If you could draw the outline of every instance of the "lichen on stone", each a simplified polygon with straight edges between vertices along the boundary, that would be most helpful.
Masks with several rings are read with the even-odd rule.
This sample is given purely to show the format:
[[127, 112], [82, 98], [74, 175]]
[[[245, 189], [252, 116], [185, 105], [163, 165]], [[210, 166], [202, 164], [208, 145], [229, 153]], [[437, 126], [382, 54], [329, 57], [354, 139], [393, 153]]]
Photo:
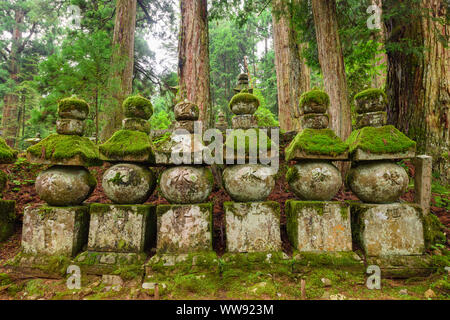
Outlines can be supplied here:
[[0, 137], [0, 163], [11, 163], [15, 161], [17, 157], [18, 151], [15, 150], [9, 147], [6, 143], [4, 139]]
[[365, 127], [352, 132], [346, 142], [348, 143], [350, 153], [355, 152], [358, 148], [366, 152], [377, 154], [390, 153], [398, 153], [410, 151], [415, 151], [417, 143], [410, 139], [404, 134], [393, 126], [389, 124], [388, 126], [378, 127]]
[[128, 130], [119, 130], [107, 141], [103, 144], [99, 146], [100, 152], [107, 157], [113, 159], [118, 159], [124, 157], [131, 156], [145, 157], [146, 155], [149, 160], [153, 159], [152, 143], [150, 139], [146, 133], [138, 131]]
[[301, 110], [305, 105], [309, 104], [314, 103], [318, 105], [324, 105], [328, 107], [330, 103], [330, 101], [329, 97], [327, 93], [321, 90], [312, 90], [302, 94], [300, 99], [299, 106]]
[[74, 135], [68, 135], [52, 134], [43, 140], [27, 149], [28, 153], [37, 158], [54, 162], [57, 162], [70, 159], [79, 156], [84, 161], [86, 166], [98, 166], [102, 163], [99, 159], [99, 154], [97, 146], [90, 140], [88, 138]]
[[126, 99], [123, 103], [123, 109], [125, 117], [132, 118], [136, 117], [141, 118], [147, 120], [152, 116], [153, 112], [153, 106], [149, 100], [139, 95], [134, 95], [136, 96], [131, 96]]
[[295, 151], [301, 151], [307, 154], [316, 155], [323, 155], [336, 156], [345, 153], [348, 149], [348, 145], [344, 142], [330, 129], [305, 129], [297, 135], [285, 151], [286, 162], [292, 160], [295, 156]]
[[230, 109], [236, 104], [241, 102], [244, 103], [256, 103], [257, 107], [259, 107], [260, 103], [258, 98], [254, 95], [250, 93], [242, 91], [239, 93], [233, 96], [229, 104]]

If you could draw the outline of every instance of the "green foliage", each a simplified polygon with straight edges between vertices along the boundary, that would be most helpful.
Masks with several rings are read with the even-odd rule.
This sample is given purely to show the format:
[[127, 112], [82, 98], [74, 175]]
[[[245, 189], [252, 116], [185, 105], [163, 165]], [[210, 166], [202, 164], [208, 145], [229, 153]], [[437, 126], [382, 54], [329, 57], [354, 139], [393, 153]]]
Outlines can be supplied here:
[[349, 145], [350, 151], [352, 153], [358, 149], [368, 152], [377, 154], [384, 153], [398, 153], [405, 152], [416, 149], [416, 142], [413, 141], [393, 126], [388, 124], [388, 126], [378, 127], [365, 127], [355, 131], [353, 131], [347, 141]]
[[14, 162], [17, 157], [18, 151], [14, 150], [7, 145], [4, 139], [0, 137], [0, 163], [9, 163]]
[[153, 107], [150, 100], [144, 98], [144, 97], [137, 95], [133, 96], [129, 96], [123, 103], [123, 109], [125, 117], [133, 118], [134, 117], [141, 118], [147, 120], [152, 116], [153, 112]]

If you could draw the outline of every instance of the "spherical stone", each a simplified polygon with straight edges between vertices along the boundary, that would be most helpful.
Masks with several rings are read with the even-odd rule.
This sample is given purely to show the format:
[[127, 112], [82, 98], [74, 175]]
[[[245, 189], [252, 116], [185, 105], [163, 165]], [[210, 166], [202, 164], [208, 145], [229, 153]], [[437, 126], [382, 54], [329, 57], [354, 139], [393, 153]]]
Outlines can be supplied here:
[[356, 107], [356, 112], [360, 114], [372, 112], [386, 111], [386, 104], [382, 97], [380, 95], [379, 99], [375, 100], [371, 99], [367, 99], [357, 100]]
[[240, 101], [232, 105], [231, 108], [232, 112], [237, 115], [245, 115], [254, 114], [258, 108], [259, 104], [259, 103], [255, 101], [249, 102], [244, 101]]
[[89, 107], [87, 103], [83, 100], [75, 98], [65, 98], [60, 101], [58, 105], [58, 114], [60, 118], [67, 119], [72, 119], [85, 120], [89, 113]]
[[322, 114], [326, 113], [328, 109], [328, 106], [325, 104], [318, 104], [313, 101], [305, 103], [302, 107], [304, 115], [305, 114], [312, 114], [310, 113]]
[[156, 180], [153, 171], [143, 166], [127, 163], [123, 163], [112, 166], [105, 172], [102, 181], [102, 186], [105, 193], [108, 198], [115, 203], [124, 204], [140, 204], [146, 201], [155, 189]]
[[175, 119], [179, 121], [182, 120], [198, 120], [199, 118], [199, 110], [198, 106], [192, 103], [187, 101], [183, 101], [175, 105], [174, 109], [174, 113]]
[[405, 193], [409, 182], [409, 178], [407, 173], [404, 168], [389, 161], [373, 161], [371, 162], [363, 163], [354, 168], [351, 169], [347, 177], [348, 185], [357, 197], [364, 202], [371, 203], [392, 203], [399, 199], [401, 195]]
[[234, 201], [240, 202], [263, 201], [267, 198], [272, 191], [275, 185], [275, 181], [274, 177], [275, 173], [271, 167], [258, 164], [246, 164], [244, 165], [235, 165], [226, 168], [223, 173], [223, 181], [225, 189]]
[[125, 130], [131, 130], [140, 131], [149, 134], [151, 130], [150, 123], [147, 121], [143, 119], [137, 118], [125, 118], [122, 122], [122, 129]]
[[253, 115], [237, 115], [232, 118], [232, 128], [235, 129], [242, 129], [246, 130], [252, 128], [257, 128], [257, 120], [255, 116]]
[[335, 166], [329, 162], [323, 161], [313, 161], [309, 162], [301, 162], [290, 168], [287, 174], [287, 180], [291, 190], [296, 196], [302, 200], [319, 201], [328, 201], [332, 199], [339, 190], [342, 184], [342, 179], [340, 171]]
[[146, 120], [150, 119], [153, 113], [153, 107], [150, 100], [138, 95], [134, 95], [136, 96], [131, 96], [126, 99], [123, 103], [122, 107], [126, 118], [140, 118]]
[[161, 174], [160, 181], [160, 189], [164, 198], [168, 200], [170, 203], [191, 204], [200, 203], [205, 202], [212, 191], [214, 179], [210, 169], [203, 167], [181, 166], [173, 167], [166, 170]]
[[70, 119], [58, 119], [56, 123], [56, 130], [58, 134], [73, 135], [75, 135], [82, 136], [84, 131], [85, 125], [84, 121], [82, 120]]
[[301, 117], [301, 124], [303, 129], [324, 129], [328, 128], [329, 124], [329, 116], [325, 114], [308, 114]]
[[380, 112], [374, 112], [362, 114], [358, 114], [356, 120], [357, 128], [368, 127], [366, 126], [376, 127], [380, 127], [386, 125], [387, 121], [387, 113], [382, 111]]
[[88, 198], [95, 188], [97, 183], [94, 177], [86, 168], [79, 166], [54, 166], [40, 173], [36, 180], [35, 185], [36, 190], [40, 198], [45, 201], [50, 205], [55, 206], [67, 206], [78, 205]]

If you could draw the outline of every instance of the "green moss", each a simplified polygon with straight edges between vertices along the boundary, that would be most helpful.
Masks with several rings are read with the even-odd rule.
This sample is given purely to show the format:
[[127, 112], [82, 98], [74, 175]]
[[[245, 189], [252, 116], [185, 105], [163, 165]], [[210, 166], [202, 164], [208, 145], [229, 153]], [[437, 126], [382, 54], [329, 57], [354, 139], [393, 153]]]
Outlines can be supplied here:
[[257, 107], [259, 107], [260, 103], [258, 98], [254, 95], [253, 94], [241, 91], [241, 93], [239, 93], [233, 96], [229, 104], [230, 109], [236, 104], [241, 102], [246, 103], [256, 103]]
[[295, 156], [296, 150], [301, 151], [307, 154], [336, 156], [345, 153], [348, 149], [348, 145], [344, 142], [330, 129], [305, 129], [297, 135], [285, 151], [286, 162], [292, 160]]
[[379, 99], [380, 95], [383, 99], [383, 102], [386, 103], [387, 99], [387, 97], [384, 91], [380, 89], [372, 88], [365, 90], [355, 95], [354, 99], [357, 101], [362, 100], [366, 100]]
[[377, 154], [386, 153], [399, 153], [416, 150], [416, 142], [410, 139], [392, 125], [387, 126], [379, 127], [365, 127], [355, 131], [353, 131], [347, 141], [350, 153], [355, 152], [358, 148], [366, 152]]
[[77, 156], [81, 157], [86, 166], [97, 166], [103, 164], [99, 159], [98, 147], [88, 138], [74, 135], [64, 135], [54, 134], [49, 136], [37, 144], [28, 148], [27, 152], [38, 158], [49, 161], [58, 162], [71, 159]]
[[59, 114], [72, 111], [74, 110], [78, 111], [82, 113], [89, 114], [89, 108], [88, 104], [84, 100], [72, 97], [70, 98], [61, 99], [58, 105], [58, 112]]
[[327, 93], [321, 90], [312, 90], [302, 94], [300, 99], [299, 106], [301, 110], [305, 105], [313, 103], [315, 104], [329, 106], [330, 102], [330, 101], [329, 97]]
[[150, 161], [153, 157], [152, 144], [147, 134], [143, 132], [128, 130], [119, 130], [107, 141], [103, 144], [99, 146], [100, 152], [108, 158], [120, 160], [120, 158], [126, 157], [133, 156], [141, 157], [146, 156]]
[[293, 166], [289, 168], [286, 174], [286, 180], [289, 184], [290, 183], [297, 181], [299, 178], [298, 172], [297, 168]]
[[172, 133], [170, 132], [167, 132], [162, 135], [162, 136], [157, 137], [157, 138], [152, 140], [155, 147], [157, 149], [166, 142], [171, 140]]
[[257, 129], [247, 129], [249, 130], [237, 129], [231, 130], [229, 134], [227, 134], [225, 145], [228, 148], [232, 149], [236, 151], [242, 149], [243, 143], [245, 140], [245, 153], [248, 154], [250, 145], [254, 136], [256, 139], [257, 155], [260, 151], [259, 143], [260, 141], [260, 135], [266, 135], [266, 149], [268, 152], [271, 148], [272, 143], [270, 139], [265, 132], [256, 128]]
[[18, 151], [15, 150], [9, 147], [6, 143], [4, 139], [0, 137], [0, 163], [12, 163], [16, 160], [18, 152]]
[[9, 200], [0, 200], [0, 242], [1, 242], [9, 238], [14, 232], [14, 223], [16, 218], [15, 211], [15, 201]]
[[136, 96], [131, 96], [126, 99], [123, 103], [123, 109], [125, 117], [132, 118], [136, 117], [141, 118], [147, 120], [152, 116], [153, 112], [153, 107], [150, 100], [138, 95], [134, 95]]
[[7, 184], [8, 178], [7, 174], [3, 171], [0, 170], [0, 193], [6, 188]]
[[438, 218], [438, 217], [431, 213], [423, 216], [424, 236], [425, 246], [428, 250], [432, 246], [439, 244], [446, 244], [446, 235], [442, 232], [445, 228]]

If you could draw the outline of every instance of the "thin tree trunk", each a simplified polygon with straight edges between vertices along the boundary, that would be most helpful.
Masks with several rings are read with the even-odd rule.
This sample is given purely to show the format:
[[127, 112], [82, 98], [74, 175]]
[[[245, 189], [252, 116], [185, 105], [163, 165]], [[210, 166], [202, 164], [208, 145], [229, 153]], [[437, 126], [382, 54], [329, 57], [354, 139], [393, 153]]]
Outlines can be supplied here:
[[210, 83], [209, 42], [207, 7], [207, 0], [180, 0], [181, 14], [181, 24], [179, 40], [178, 65], [178, 73], [179, 77], [181, 98], [186, 99], [198, 105], [200, 112], [200, 119], [203, 123], [205, 128], [213, 125], [212, 121]]
[[[381, 42], [380, 47], [381, 52], [378, 53], [376, 57], [377, 60], [376, 65], [380, 69], [383, 64], [387, 66], [387, 56], [384, 51], [385, 45], [384, 47], [385, 37], [385, 27], [382, 23], [378, 36]], [[386, 81], [386, 73], [384, 68], [373, 77], [372, 82], [372, 87], [382, 89], [385, 87]], [[372, 4], [378, 6], [382, 10], [382, 0], [372, 0]]]
[[134, 59], [134, 45], [136, 17], [136, 0], [117, 0], [116, 5], [116, 13], [113, 40], [113, 53], [111, 61], [112, 76], [110, 85], [113, 98], [104, 115], [106, 122], [101, 134], [102, 142], [107, 139], [117, 130], [121, 128], [123, 118], [122, 103], [126, 97], [132, 93], [132, 86]]
[[320, 63], [324, 80], [325, 90], [330, 97], [330, 106], [331, 126], [342, 139], [346, 139], [351, 134], [351, 114], [350, 105], [348, 99], [348, 93], [343, 54], [338, 32], [338, 24], [336, 14], [336, 4], [335, 0], [324, 1], [322, 0], [312, 0], [312, 5]]
[[[14, 88], [10, 88], [11, 91], [5, 94], [4, 99], [4, 103], [2, 119], [2, 126], [3, 130], [2, 134], [6, 142], [9, 146], [14, 148], [16, 144], [16, 138], [18, 134], [19, 126], [18, 118], [19, 110], [19, 97]], [[21, 24], [23, 23], [24, 15], [23, 11], [20, 9], [15, 10], [15, 24], [13, 32], [13, 38], [11, 51], [9, 59], [9, 67], [10, 71], [9, 76], [14, 81], [14, 86], [18, 84], [19, 68], [18, 60], [19, 58], [19, 47], [21, 43], [22, 37]]]
[[[406, 19], [404, 17], [394, 16], [386, 20], [387, 41], [391, 43], [399, 43], [411, 38], [415, 46], [425, 48], [421, 54], [416, 54], [404, 50], [388, 51], [388, 64], [387, 93], [389, 101], [388, 114], [388, 121], [404, 132], [417, 143], [418, 152], [427, 154], [432, 156], [434, 161], [434, 169], [441, 173], [441, 178], [444, 183], [449, 183], [450, 177], [450, 168], [448, 160], [449, 150], [450, 69], [449, 62], [450, 56], [449, 51], [439, 39], [439, 34], [449, 36], [449, 27], [432, 20], [436, 18], [444, 19], [446, 14], [445, 0], [424, 0], [419, 4], [414, 6], [415, 15]], [[384, 11], [392, 10], [398, 5], [405, 5], [405, 1], [395, 0], [384, 0]]]
[[301, 56], [302, 44], [299, 43], [298, 35], [292, 27], [291, 20], [292, 19], [288, 9], [283, 7], [282, 0], [275, 0], [273, 3], [274, 10], [272, 11], [273, 31], [275, 58], [275, 65], [277, 77], [278, 107], [278, 118], [280, 125], [280, 129], [287, 131], [300, 131], [300, 112], [298, 106], [301, 94], [310, 89], [310, 71]]

